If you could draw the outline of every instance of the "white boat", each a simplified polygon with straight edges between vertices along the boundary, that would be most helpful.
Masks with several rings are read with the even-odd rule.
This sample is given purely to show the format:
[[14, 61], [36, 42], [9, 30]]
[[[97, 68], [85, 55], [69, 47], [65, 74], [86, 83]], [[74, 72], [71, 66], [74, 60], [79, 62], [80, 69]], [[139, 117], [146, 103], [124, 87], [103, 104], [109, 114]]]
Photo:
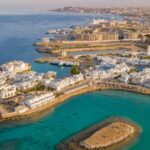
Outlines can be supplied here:
[[93, 19], [92, 25], [100, 25], [98, 24], [109, 22], [107, 20], [101, 19]]

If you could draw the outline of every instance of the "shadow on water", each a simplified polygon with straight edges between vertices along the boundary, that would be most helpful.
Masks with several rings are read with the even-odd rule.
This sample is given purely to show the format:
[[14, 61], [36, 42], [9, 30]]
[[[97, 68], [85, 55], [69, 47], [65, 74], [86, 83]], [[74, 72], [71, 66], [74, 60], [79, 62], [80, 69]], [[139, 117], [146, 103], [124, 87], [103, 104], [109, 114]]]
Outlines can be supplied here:
[[22, 142], [21, 143], [22, 139], [12, 139], [14, 140], [10, 140], [0, 143], [0, 150], [15, 150], [19, 149], [20, 146]]

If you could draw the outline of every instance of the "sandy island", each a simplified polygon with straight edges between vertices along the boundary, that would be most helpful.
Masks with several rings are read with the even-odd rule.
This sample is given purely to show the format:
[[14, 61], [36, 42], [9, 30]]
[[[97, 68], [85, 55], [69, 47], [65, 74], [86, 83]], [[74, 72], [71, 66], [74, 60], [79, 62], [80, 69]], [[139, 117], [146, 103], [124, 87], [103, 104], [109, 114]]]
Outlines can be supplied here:
[[127, 145], [131, 144], [137, 137], [139, 135], [140, 131], [139, 127], [131, 122], [128, 121], [121, 118], [110, 118], [106, 120], [105, 121], [95, 125], [76, 135], [70, 139], [67, 140], [58, 145], [57, 148], [59, 150], [114, 150], [119, 149], [126, 146]]

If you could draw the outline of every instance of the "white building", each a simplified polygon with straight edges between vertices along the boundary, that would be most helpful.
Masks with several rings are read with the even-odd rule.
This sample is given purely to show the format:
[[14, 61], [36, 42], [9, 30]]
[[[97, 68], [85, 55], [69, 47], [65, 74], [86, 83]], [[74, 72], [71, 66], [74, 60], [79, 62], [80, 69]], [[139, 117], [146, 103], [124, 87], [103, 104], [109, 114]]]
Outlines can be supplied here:
[[30, 71], [30, 72], [23, 74], [19, 74], [15, 75], [15, 78], [14, 76], [13, 80], [16, 84], [16, 82], [21, 82], [35, 79], [35, 81], [37, 77], [37, 73], [33, 71]]
[[17, 88], [17, 90], [19, 90], [24, 91], [32, 88], [38, 85], [39, 82], [37, 81], [31, 80], [26, 81], [20, 82], [15, 84]]
[[76, 83], [81, 81], [85, 79], [84, 78], [83, 74], [79, 73], [81, 74], [74, 75], [70, 77], [65, 78], [61, 80], [54, 80], [50, 82], [49, 87], [50, 87], [58, 91], [62, 90], [62, 89], [70, 86], [76, 84]]
[[[99, 61], [101, 66], [104, 67], [102, 66], [106, 67], [104, 66], [108, 67], [107, 66], [109, 67], [110, 65], [110, 67], [117, 64], [118, 63], [124, 63], [132, 65], [137, 65], [146, 66], [150, 65], [150, 60], [146, 59], [142, 59], [137, 57], [138, 56], [126, 57], [120, 57], [116, 56], [112, 57], [104, 56], [98, 56], [96, 57], [97, 61]], [[150, 54], [150, 49], [149, 52]]]
[[1, 100], [9, 98], [16, 96], [16, 86], [12, 85], [4, 85], [0, 87], [0, 98]]
[[114, 65], [114, 68], [111, 68], [107, 70], [102, 70], [98, 69], [94, 70], [87, 70], [85, 74], [85, 78], [91, 80], [89, 79], [94, 80], [103, 80], [112, 79], [117, 77], [124, 73], [125, 73], [131, 70], [132, 69], [125, 64], [126, 63], [122, 63], [120, 64]]
[[11, 61], [13, 62], [9, 62], [0, 66], [0, 67], [2, 70], [3, 71], [16, 74], [19, 73], [26, 71], [31, 69], [31, 65], [22, 61]]
[[142, 71], [138, 72], [133, 72], [129, 74], [122, 74], [122, 75], [119, 79], [119, 81], [126, 83], [129, 83], [137, 85], [141, 85], [141, 86], [150, 88], [150, 68], [146, 68]]
[[93, 70], [89, 71], [89, 69], [85, 74], [85, 78], [90, 80], [91, 79], [99, 79], [100, 77], [100, 72], [101, 74], [100, 70], [96, 69], [98, 70]]
[[17, 90], [21, 90], [22, 91], [30, 89], [34, 87], [43, 81], [43, 79], [45, 75], [46, 74], [40, 74], [33, 71], [30, 71], [30, 72], [23, 74], [18, 74], [14, 77], [13, 82], [16, 86], [17, 88]]
[[127, 83], [128, 84], [130, 79], [129, 75], [126, 73], [124, 73], [124, 75], [123, 73], [119, 79], [120, 82]]
[[26, 105], [31, 109], [35, 109], [47, 104], [47, 103], [51, 102], [55, 100], [55, 95], [51, 92], [37, 96], [35, 96], [32, 98], [25, 100], [24, 104], [25, 102], [25, 106]]

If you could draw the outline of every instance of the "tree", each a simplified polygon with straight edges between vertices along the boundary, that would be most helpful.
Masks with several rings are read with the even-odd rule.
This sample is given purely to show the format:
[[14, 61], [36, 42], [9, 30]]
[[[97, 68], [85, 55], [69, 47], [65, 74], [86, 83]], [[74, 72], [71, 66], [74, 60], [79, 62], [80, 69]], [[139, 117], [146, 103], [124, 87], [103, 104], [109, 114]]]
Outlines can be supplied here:
[[72, 67], [70, 72], [71, 72], [72, 75], [79, 74], [80, 72], [80, 67], [76, 65]]

